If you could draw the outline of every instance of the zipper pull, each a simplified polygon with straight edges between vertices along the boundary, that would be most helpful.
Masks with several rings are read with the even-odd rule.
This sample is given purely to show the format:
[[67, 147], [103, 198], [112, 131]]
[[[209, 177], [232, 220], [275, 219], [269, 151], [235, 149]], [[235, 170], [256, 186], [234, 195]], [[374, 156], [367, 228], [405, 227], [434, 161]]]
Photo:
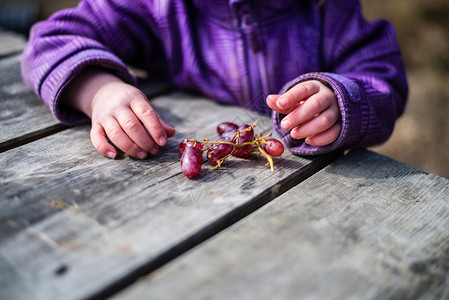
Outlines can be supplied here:
[[261, 47], [259, 39], [257, 32], [257, 29], [253, 26], [248, 29], [248, 38], [250, 47], [253, 53], [258, 53], [261, 49]]
[[242, 28], [246, 31], [247, 39], [250, 47], [253, 53], [256, 53], [260, 51], [261, 47], [260, 41], [258, 35], [257, 29], [257, 25], [255, 23], [252, 15], [248, 6], [248, 3], [242, 3], [240, 7], [239, 16], [240, 14], [240, 24]]

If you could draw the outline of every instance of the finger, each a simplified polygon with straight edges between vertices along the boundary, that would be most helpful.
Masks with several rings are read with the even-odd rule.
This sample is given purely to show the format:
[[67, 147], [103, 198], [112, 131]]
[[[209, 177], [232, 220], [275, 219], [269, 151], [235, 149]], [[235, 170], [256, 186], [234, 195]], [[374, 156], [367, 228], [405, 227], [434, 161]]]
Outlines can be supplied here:
[[318, 134], [314, 136], [308, 137], [306, 138], [305, 142], [310, 145], [319, 146], [324, 146], [332, 143], [335, 142], [340, 134], [342, 126], [340, 121], [336, 123], [330, 128], [325, 131]]
[[276, 105], [277, 99], [281, 96], [277, 94], [271, 94], [267, 96], [266, 101], [267, 104], [271, 109], [276, 111], [279, 112], [278, 110], [277, 103]]
[[[107, 136], [115, 146], [116, 146], [124, 152], [136, 158], [143, 159], [149, 154], [132, 141], [124, 131], [116, 119], [112, 119], [103, 124], [104, 130]], [[156, 153], [157, 149], [152, 151]]]
[[335, 101], [334, 96], [327, 93], [317, 93], [305, 101], [299, 106], [284, 118], [281, 123], [281, 127], [285, 130], [289, 130], [298, 125], [306, 122], [312, 119], [317, 115], [323, 112], [327, 109], [335, 104], [335, 108], [337, 108]]
[[90, 133], [91, 139], [93, 145], [99, 152], [105, 156], [113, 159], [117, 156], [117, 152], [115, 148], [107, 141], [106, 135], [103, 127], [98, 123], [93, 123], [92, 126]]
[[301, 101], [304, 101], [313, 95], [320, 91], [320, 83], [313, 81], [305, 81], [294, 86], [289, 90], [283, 94], [278, 98], [276, 102], [276, 106], [280, 112], [284, 114], [288, 114], [300, 105]]
[[158, 114], [159, 120], [161, 123], [167, 135], [167, 137], [172, 137], [175, 133], [176, 131], [172, 126], [168, 125]]
[[138, 119], [130, 109], [123, 109], [116, 115], [116, 119], [127, 136], [139, 147], [143, 150], [150, 153], [154, 154], [158, 151], [156, 149], [158, 148], [156, 144], [146, 131], [144, 127]]
[[151, 106], [146, 100], [142, 101], [135, 101], [131, 102], [131, 108], [134, 112], [138, 119], [143, 123], [145, 127], [148, 131], [153, 139], [158, 145], [163, 146], [167, 143], [167, 135], [158, 115]]
[[292, 129], [290, 135], [291, 133], [292, 138], [300, 139], [318, 134], [328, 129], [334, 125], [339, 119], [339, 114], [335, 112], [336, 111], [332, 109], [328, 109], [323, 112], [305, 123]]

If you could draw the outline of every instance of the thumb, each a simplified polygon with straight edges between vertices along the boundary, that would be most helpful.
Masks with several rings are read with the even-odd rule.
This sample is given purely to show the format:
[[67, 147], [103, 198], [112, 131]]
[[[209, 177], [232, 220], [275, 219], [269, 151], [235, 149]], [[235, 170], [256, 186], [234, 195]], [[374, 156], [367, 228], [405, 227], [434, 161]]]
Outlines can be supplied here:
[[282, 113], [282, 109], [277, 106], [277, 101], [280, 96], [281, 95], [275, 94], [271, 94], [267, 96], [266, 101], [267, 105], [273, 110], [277, 112]]

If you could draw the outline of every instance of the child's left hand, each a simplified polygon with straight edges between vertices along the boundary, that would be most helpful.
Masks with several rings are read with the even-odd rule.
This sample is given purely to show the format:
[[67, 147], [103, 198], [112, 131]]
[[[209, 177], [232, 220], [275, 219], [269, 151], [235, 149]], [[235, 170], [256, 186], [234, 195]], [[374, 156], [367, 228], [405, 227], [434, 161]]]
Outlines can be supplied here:
[[323, 146], [331, 143], [335, 141], [339, 135], [342, 127], [341, 122], [341, 115], [336, 96], [332, 90], [322, 83], [316, 80], [310, 80], [298, 84], [293, 87], [282, 95], [269, 95], [267, 98], [267, 103], [269, 107], [279, 113], [286, 115], [281, 122], [281, 127], [285, 130], [291, 130], [290, 134], [293, 139], [301, 139], [305, 138], [305, 142], [310, 145], [319, 146]]

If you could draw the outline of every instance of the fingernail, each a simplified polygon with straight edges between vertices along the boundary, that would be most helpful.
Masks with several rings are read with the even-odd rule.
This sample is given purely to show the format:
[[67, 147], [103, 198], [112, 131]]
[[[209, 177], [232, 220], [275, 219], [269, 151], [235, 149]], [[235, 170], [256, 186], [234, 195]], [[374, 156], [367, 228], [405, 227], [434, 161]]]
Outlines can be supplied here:
[[157, 148], [152, 148], [150, 152], [153, 156], [154, 155], [157, 154], [158, 150]]
[[290, 122], [289, 121], [284, 119], [284, 120], [281, 121], [281, 126], [284, 130], [288, 130], [290, 126]]
[[285, 107], [287, 104], [287, 100], [285, 98], [281, 97], [277, 100], [277, 105], [283, 107]]
[[142, 151], [140, 151], [137, 153], [137, 157], [141, 159], [144, 159], [147, 155], [147, 153]]
[[270, 100], [270, 103], [273, 99], [273, 96], [272, 95], [268, 95], [266, 99], [268, 103]]
[[167, 138], [164, 136], [160, 138], [159, 141], [159, 145], [164, 146], [167, 142]]
[[106, 156], [112, 159], [114, 159], [116, 155], [115, 154], [114, 152], [110, 151], [109, 150], [106, 154]]

